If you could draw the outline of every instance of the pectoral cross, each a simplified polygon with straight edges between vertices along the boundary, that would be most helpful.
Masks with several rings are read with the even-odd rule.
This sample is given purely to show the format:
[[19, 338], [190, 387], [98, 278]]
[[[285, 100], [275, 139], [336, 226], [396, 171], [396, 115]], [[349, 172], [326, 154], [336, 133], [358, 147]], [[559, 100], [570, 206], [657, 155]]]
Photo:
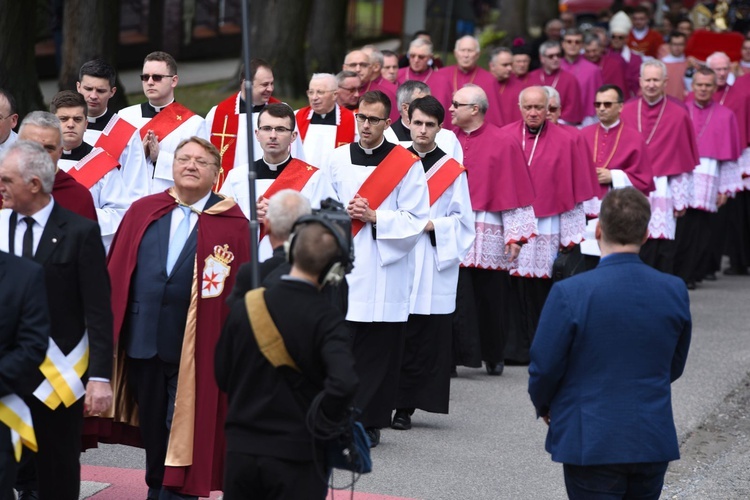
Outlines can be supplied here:
[[[236, 134], [227, 134], [226, 131], [227, 126], [228, 116], [224, 116], [224, 121], [223, 126], [222, 133], [213, 133], [210, 135], [220, 137], [221, 139], [219, 150], [222, 160], [225, 153], [234, 141], [237, 136]], [[233, 139], [225, 144], [225, 138], [233, 138]]]

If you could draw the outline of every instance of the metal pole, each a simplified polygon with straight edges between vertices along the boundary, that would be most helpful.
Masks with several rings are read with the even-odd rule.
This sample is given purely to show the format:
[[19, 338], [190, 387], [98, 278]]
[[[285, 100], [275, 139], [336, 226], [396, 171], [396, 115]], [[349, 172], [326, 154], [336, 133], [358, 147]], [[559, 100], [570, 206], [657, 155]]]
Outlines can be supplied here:
[[248, 155], [248, 178], [250, 221], [250, 241], [251, 257], [250, 262], [252, 271], [251, 278], [252, 287], [256, 288], [260, 285], [259, 278], [259, 268], [258, 253], [259, 243], [258, 239], [259, 231], [259, 223], [257, 217], [256, 196], [255, 183], [257, 176], [254, 163], [253, 116], [252, 109], [253, 105], [252, 98], [252, 80], [250, 74], [250, 49], [249, 0], [242, 0], [242, 31], [244, 74], [244, 83], [246, 106], [246, 124]]
[[442, 47], [442, 52], [443, 64], [447, 66], [448, 64], [448, 55], [449, 39], [451, 31], [451, 24], [453, 21], [452, 15], [454, 0], [449, 0], [448, 3], [447, 10], [445, 14], [445, 22]]

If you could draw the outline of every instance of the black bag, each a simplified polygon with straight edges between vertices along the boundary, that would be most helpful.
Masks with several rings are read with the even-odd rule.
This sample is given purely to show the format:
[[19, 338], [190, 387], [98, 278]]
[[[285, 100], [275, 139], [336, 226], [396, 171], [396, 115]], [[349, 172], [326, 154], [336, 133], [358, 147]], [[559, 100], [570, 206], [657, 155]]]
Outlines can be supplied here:
[[573, 247], [560, 250], [553, 264], [552, 279], [556, 282], [572, 276], [587, 271], [585, 258], [580, 249], [580, 245], [577, 244]]

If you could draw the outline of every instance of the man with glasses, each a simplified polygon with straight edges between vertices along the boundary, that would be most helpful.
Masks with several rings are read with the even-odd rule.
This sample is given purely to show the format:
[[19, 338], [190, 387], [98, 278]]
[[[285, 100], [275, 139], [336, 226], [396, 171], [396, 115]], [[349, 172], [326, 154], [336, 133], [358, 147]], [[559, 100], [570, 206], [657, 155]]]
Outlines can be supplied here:
[[[214, 191], [219, 192], [232, 170], [239, 167], [247, 171], [248, 157], [245, 77], [244, 64], [240, 66], [240, 90], [211, 109], [206, 116], [207, 127], [210, 132], [210, 139], [220, 152], [221, 158], [221, 168]], [[257, 129], [258, 114], [268, 105], [281, 102], [272, 96], [274, 89], [274, 78], [271, 66], [262, 59], [251, 59], [250, 70], [252, 85], [253, 132]], [[306, 157], [298, 137], [291, 145], [293, 156], [301, 158]], [[253, 134], [253, 154], [255, 162], [262, 157], [263, 152], [255, 134]]]
[[16, 126], [18, 122], [18, 117], [15, 100], [11, 94], [0, 87], [0, 153], [16, 141], [17, 135], [13, 130]]
[[211, 192], [219, 172], [220, 154], [206, 139], [191, 137], [181, 142], [174, 151], [173, 172], [174, 186], [166, 191], [148, 196], [135, 202], [124, 218], [112, 245], [108, 265], [114, 291], [112, 301], [116, 347], [120, 361], [115, 376], [120, 393], [114, 410], [113, 435], [107, 437], [126, 444], [136, 420], [146, 453], [146, 480], [149, 499], [167, 499], [207, 497], [211, 490], [221, 490], [223, 454], [223, 425], [227, 404], [220, 395], [213, 376], [214, 348], [228, 310], [224, 301], [232, 289], [239, 264], [250, 260], [248, 223], [234, 201]]
[[618, 55], [625, 61], [626, 67], [625, 75], [627, 87], [624, 91], [626, 100], [638, 95], [640, 88], [639, 80], [640, 68], [643, 61], [640, 55], [630, 50], [626, 43], [632, 26], [632, 23], [628, 15], [622, 11], [618, 11], [610, 20], [609, 26], [610, 30], [610, 52]]
[[[318, 208], [321, 201], [329, 197], [337, 198], [328, 179], [319, 169], [290, 155], [290, 146], [298, 135], [295, 129], [295, 118], [293, 110], [286, 103], [272, 103], [261, 110], [258, 116], [258, 128], [255, 133], [263, 155], [254, 164], [256, 175], [255, 185], [257, 198], [256, 205], [258, 220], [263, 223], [271, 196], [282, 189], [293, 189], [300, 192], [309, 199], [313, 208]], [[239, 205], [245, 215], [249, 219], [250, 213], [247, 165], [237, 167], [231, 171], [221, 189], [220, 193], [233, 198]], [[258, 260], [262, 262], [271, 256], [273, 251], [265, 230], [261, 230]]]
[[585, 35], [584, 40], [584, 57], [600, 69], [603, 84], [614, 85], [622, 89], [626, 89], [625, 71], [626, 73], [626, 64], [620, 55], [607, 50], [604, 39], [606, 36], [603, 28], [599, 28], [599, 32], [590, 32]]
[[349, 110], [338, 105], [336, 101], [339, 91], [335, 75], [325, 73], [317, 73], [312, 75], [308, 88], [307, 94], [310, 105], [295, 111], [297, 125], [305, 154], [305, 159], [314, 165], [323, 165], [327, 163], [328, 155], [337, 147], [357, 141], [354, 113]]
[[359, 92], [360, 96], [369, 91], [380, 91], [386, 94], [390, 100], [392, 109], [391, 120], [397, 119], [396, 106], [395, 85], [383, 79], [380, 73], [380, 69], [383, 63], [382, 53], [375, 47], [371, 45], [363, 47], [361, 50], [355, 50], [348, 53], [345, 58], [343, 69], [353, 71], [357, 73], [361, 80], [361, 86]]
[[578, 125], [584, 120], [584, 109], [581, 102], [581, 92], [579, 83], [574, 76], [561, 68], [561, 60], [563, 53], [559, 43], [551, 41], [541, 44], [539, 53], [542, 66], [529, 74], [529, 86], [550, 86], [558, 90], [561, 96], [562, 112], [561, 119], [565, 124]]
[[145, 56], [141, 77], [143, 90], [148, 102], [127, 107], [119, 112], [120, 117], [139, 129], [145, 155], [148, 163], [151, 180], [150, 193], [163, 191], [174, 184], [172, 177], [172, 166], [175, 148], [184, 138], [194, 136], [209, 138], [205, 120], [174, 100], [174, 89], [178, 85], [177, 64], [172, 56], [164, 52], [156, 51]]
[[645, 140], [648, 158], [653, 171], [655, 188], [649, 195], [652, 213], [649, 228], [649, 238], [641, 248], [641, 258], [648, 264], [663, 272], [672, 273], [674, 266], [674, 242], [677, 217], [683, 216], [688, 204], [692, 181], [692, 170], [700, 163], [695, 133], [686, 108], [666, 96], [666, 67], [661, 61], [651, 60], [643, 63], [641, 69], [641, 97], [627, 102], [623, 107], [622, 120], [627, 126], [635, 128]]
[[430, 66], [429, 64], [433, 56], [433, 47], [431, 43], [421, 38], [417, 38], [410, 43], [407, 55], [408, 59], [408, 66], [403, 68], [399, 69], [397, 80], [398, 84], [402, 84], [406, 81], [413, 80], [419, 81], [429, 85], [432, 77], [437, 70]]
[[368, 431], [373, 447], [379, 443], [381, 428], [390, 426], [392, 411], [395, 407], [411, 290], [415, 269], [413, 250], [428, 221], [429, 199], [425, 174], [418, 156], [384, 139], [383, 132], [390, 124], [390, 99], [380, 91], [366, 92], [360, 99], [359, 110], [356, 116], [360, 138], [358, 142], [338, 148], [332, 153], [327, 168], [333, 187], [352, 220], [353, 241], [356, 259], [354, 270], [346, 276], [349, 288], [347, 320], [353, 332], [353, 348], [360, 385], [355, 401], [363, 411], [360, 420]]
[[465, 152], [464, 163], [467, 170], [471, 204], [474, 212], [476, 238], [459, 270], [457, 305], [454, 323], [454, 365], [480, 367], [483, 360], [488, 374], [496, 377], [503, 373], [510, 291], [508, 270], [516, 259], [523, 244], [535, 235], [537, 231], [533, 208], [534, 190], [519, 142], [485, 119], [489, 104], [484, 90], [475, 85], [466, 85], [455, 94], [449, 110], [453, 125], [458, 128], [458, 138]]
[[603, 85], [603, 81], [602, 74], [598, 67], [586, 59], [582, 54], [583, 44], [583, 34], [576, 28], [566, 30], [563, 37], [562, 46], [564, 56], [561, 62], [561, 69], [570, 73], [576, 78], [579, 84], [582, 108], [584, 116], [582, 124], [586, 125], [596, 120], [596, 113], [592, 106], [597, 89]]
[[336, 101], [340, 107], [356, 112], [358, 105], [360, 95], [358, 90], [361, 86], [361, 80], [358, 74], [353, 71], [345, 70], [338, 73], [336, 76], [337, 85], [338, 89]]

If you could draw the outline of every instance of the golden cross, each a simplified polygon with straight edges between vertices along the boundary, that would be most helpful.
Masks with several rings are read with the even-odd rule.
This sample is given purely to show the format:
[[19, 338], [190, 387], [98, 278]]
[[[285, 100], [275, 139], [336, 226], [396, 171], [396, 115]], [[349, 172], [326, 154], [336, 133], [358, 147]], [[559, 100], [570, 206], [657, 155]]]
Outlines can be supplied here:
[[176, 115], [176, 119], [179, 121], [182, 121], [182, 116], [180, 115]]
[[224, 155], [226, 151], [234, 141], [234, 139], [225, 144], [225, 138], [236, 138], [238, 136], [235, 134], [227, 134], [226, 131], [227, 126], [228, 116], [224, 116], [224, 121], [223, 126], [222, 133], [213, 133], [210, 135], [214, 136], [221, 137], [221, 141], [219, 150], [222, 161]]

